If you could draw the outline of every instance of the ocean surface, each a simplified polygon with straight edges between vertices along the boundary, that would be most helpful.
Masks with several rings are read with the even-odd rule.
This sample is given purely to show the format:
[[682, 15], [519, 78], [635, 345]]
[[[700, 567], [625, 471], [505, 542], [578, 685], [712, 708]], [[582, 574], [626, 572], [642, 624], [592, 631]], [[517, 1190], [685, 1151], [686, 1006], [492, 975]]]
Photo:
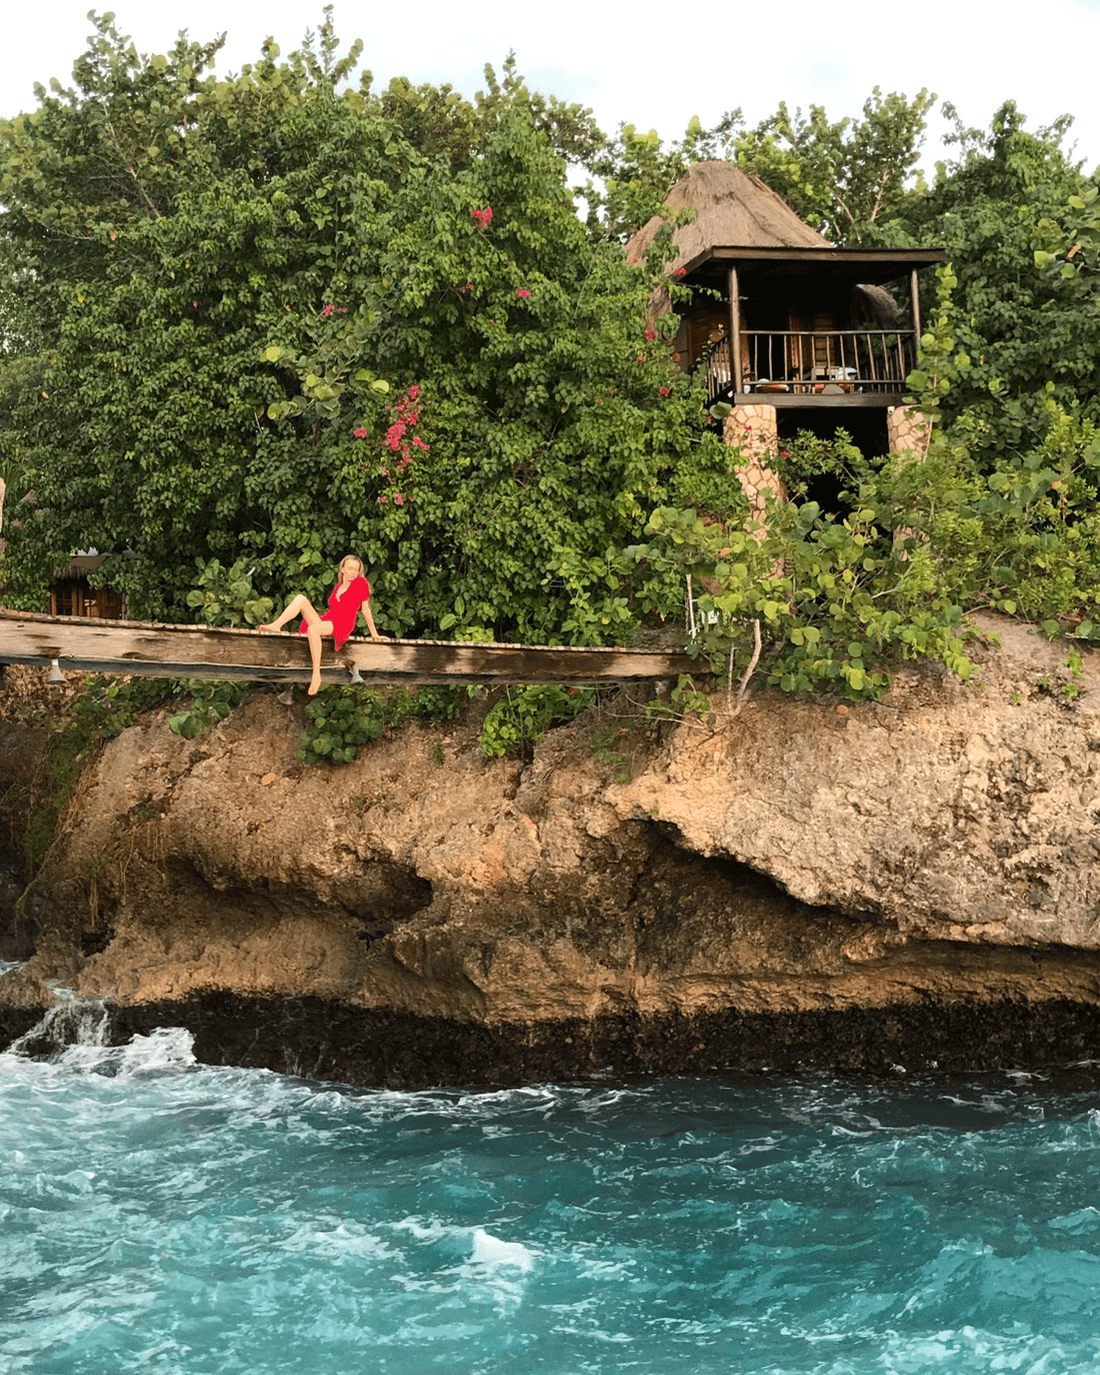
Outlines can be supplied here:
[[808, 1078], [691, 1079], [551, 1085], [496, 1092], [363, 1090], [194, 1063], [188, 1032], [167, 1028], [117, 1049], [101, 1046], [102, 1012], [81, 1007], [83, 1041], [44, 1061], [0, 1054], [0, 1370], [6, 1375], [120, 1375], [126, 1372], [226, 1375], [474, 1372], [845, 1375], [867, 1372], [1094, 1372], [1100, 1368], [1100, 1073], [1088, 1066], [1047, 1074], [879, 1082]]

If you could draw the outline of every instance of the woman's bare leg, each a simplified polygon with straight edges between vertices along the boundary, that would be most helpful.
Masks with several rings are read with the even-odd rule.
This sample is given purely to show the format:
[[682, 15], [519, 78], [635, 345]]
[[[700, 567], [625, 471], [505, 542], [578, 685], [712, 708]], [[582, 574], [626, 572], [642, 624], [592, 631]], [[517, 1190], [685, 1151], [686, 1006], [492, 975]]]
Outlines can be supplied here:
[[306, 695], [315, 696], [321, 687], [320, 663], [321, 659], [321, 640], [324, 635], [332, 636], [333, 630], [331, 622], [323, 620], [317, 611], [303, 594], [298, 594], [287, 606], [274, 622], [256, 627], [260, 631], [277, 632], [290, 620], [300, 615], [306, 623], [312, 670], [312, 675]]
[[308, 624], [311, 616], [318, 621], [320, 617], [304, 594], [297, 594], [275, 620], [270, 623], [259, 625], [257, 629], [264, 632], [277, 632], [290, 620], [300, 615], [306, 619]]
[[318, 620], [307, 622], [307, 637], [311, 656], [312, 672], [311, 680], [306, 694], [310, 696], [316, 695], [321, 686], [320, 662], [321, 658], [321, 638], [325, 633], [332, 634], [332, 628], [331, 623]]

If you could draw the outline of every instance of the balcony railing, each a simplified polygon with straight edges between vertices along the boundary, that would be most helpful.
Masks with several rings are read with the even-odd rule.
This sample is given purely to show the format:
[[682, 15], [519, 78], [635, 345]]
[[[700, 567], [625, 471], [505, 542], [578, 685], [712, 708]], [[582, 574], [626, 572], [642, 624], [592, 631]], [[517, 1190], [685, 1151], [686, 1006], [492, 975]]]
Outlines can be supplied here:
[[[774, 396], [821, 395], [825, 398], [839, 394], [892, 395], [904, 391], [906, 378], [915, 365], [916, 339], [915, 332], [862, 329], [821, 331], [745, 331], [741, 333], [743, 365], [741, 380], [741, 393], [760, 391]], [[728, 336], [724, 336], [705, 348], [697, 366], [704, 369], [708, 400], [712, 402], [734, 394], [734, 385]]]

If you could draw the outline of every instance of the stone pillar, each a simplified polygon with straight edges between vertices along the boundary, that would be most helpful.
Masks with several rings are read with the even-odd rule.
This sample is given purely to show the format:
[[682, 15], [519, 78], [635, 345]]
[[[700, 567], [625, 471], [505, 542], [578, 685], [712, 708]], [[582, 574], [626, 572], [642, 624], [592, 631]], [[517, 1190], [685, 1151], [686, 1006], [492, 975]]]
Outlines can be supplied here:
[[770, 492], [777, 501], [786, 502], [787, 494], [779, 475], [767, 465], [779, 449], [775, 406], [763, 404], [736, 405], [724, 421], [723, 438], [725, 443], [739, 448], [746, 461], [735, 470], [750, 505], [750, 516], [747, 527], [759, 541], [764, 538], [766, 514], [766, 494]]
[[888, 449], [891, 453], [910, 452], [918, 460], [923, 460], [927, 453], [931, 435], [931, 422], [918, 408], [898, 406], [887, 408]]

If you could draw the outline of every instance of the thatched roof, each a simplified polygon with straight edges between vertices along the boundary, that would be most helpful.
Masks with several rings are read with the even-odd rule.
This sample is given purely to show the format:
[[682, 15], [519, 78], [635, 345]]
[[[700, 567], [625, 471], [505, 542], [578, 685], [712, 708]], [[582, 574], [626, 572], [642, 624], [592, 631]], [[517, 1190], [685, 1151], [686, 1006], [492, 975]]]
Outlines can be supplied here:
[[[685, 176], [672, 187], [664, 202], [672, 210], [689, 207], [696, 211], [696, 220], [673, 231], [673, 241], [679, 251], [669, 268], [688, 263], [715, 246], [818, 248], [829, 247], [828, 241], [798, 218], [788, 203], [757, 177], [743, 171], [732, 162], [716, 160], [694, 163]], [[641, 257], [664, 221], [657, 214], [632, 236], [624, 249], [628, 260]]]

